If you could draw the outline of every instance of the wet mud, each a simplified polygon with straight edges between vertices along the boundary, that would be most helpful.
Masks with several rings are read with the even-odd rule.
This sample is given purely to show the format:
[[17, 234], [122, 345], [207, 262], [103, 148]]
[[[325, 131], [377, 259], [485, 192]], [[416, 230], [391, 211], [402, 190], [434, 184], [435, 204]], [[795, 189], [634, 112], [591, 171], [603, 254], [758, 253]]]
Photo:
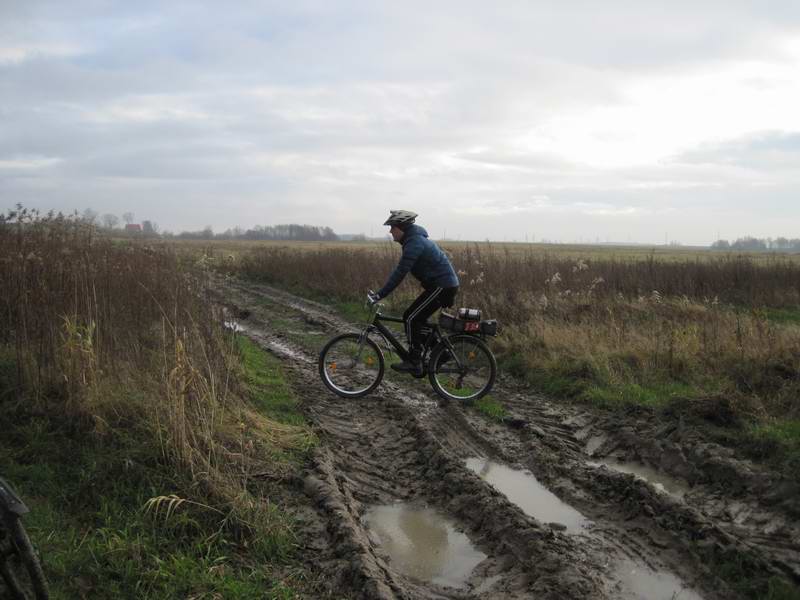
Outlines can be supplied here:
[[647, 598], [720, 599], [754, 597], [740, 590], [738, 577], [726, 576], [717, 566], [734, 564], [751, 578], [779, 577], [797, 584], [800, 579], [797, 521], [798, 499], [784, 483], [702, 440], [697, 432], [677, 434], [639, 413], [622, 419], [563, 405], [528, 391], [511, 378], [500, 376], [492, 396], [510, 413], [503, 422], [494, 421], [470, 408], [452, 402], [442, 406], [425, 382], [390, 374], [370, 396], [355, 401], [335, 397], [319, 381], [316, 356], [327, 335], [356, 329], [324, 306], [266, 286], [225, 279], [217, 284], [218, 301], [231, 309], [226, 319], [237, 324], [235, 328], [284, 360], [284, 367], [320, 440], [300, 487], [308, 501], [303, 520], [309, 566], [322, 571], [332, 595], [355, 598]]

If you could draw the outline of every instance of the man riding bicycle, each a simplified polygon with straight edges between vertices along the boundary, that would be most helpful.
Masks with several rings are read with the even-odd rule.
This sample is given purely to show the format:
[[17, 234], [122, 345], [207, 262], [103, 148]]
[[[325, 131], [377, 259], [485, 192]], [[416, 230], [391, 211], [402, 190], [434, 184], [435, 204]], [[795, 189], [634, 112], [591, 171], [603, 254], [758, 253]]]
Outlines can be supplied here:
[[402, 372], [422, 373], [422, 357], [424, 341], [421, 337], [421, 328], [432, 314], [440, 308], [453, 306], [459, 286], [459, 279], [449, 259], [436, 243], [429, 239], [427, 231], [423, 227], [414, 224], [418, 213], [404, 210], [390, 210], [390, 216], [383, 225], [391, 227], [390, 232], [394, 241], [402, 245], [402, 255], [398, 265], [390, 275], [384, 286], [372, 297], [373, 303], [386, 297], [398, 286], [409, 271], [420, 282], [424, 290], [405, 311], [403, 315], [405, 331], [409, 344], [409, 360], [391, 365], [394, 370]]

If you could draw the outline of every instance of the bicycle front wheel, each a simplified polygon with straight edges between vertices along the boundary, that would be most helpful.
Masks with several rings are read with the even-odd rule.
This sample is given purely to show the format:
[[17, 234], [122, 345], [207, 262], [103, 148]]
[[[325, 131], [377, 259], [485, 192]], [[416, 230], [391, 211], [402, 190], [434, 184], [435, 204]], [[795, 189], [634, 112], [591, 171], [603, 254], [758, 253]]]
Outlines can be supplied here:
[[382, 379], [385, 367], [383, 354], [375, 342], [367, 337], [356, 333], [345, 333], [330, 340], [322, 350], [319, 357], [319, 372], [323, 382], [330, 390], [341, 397], [354, 398], [365, 396], [375, 389]]
[[434, 390], [445, 400], [471, 401], [479, 399], [490, 392], [495, 382], [497, 367], [495, 357], [489, 348], [480, 338], [470, 335], [454, 335], [447, 338], [452, 346], [452, 351], [445, 342], [438, 344], [431, 356], [428, 369], [430, 382]]
[[8, 596], [17, 600], [47, 600], [49, 596], [47, 583], [39, 559], [19, 518], [9, 516], [0, 527], [0, 575], [7, 588]]

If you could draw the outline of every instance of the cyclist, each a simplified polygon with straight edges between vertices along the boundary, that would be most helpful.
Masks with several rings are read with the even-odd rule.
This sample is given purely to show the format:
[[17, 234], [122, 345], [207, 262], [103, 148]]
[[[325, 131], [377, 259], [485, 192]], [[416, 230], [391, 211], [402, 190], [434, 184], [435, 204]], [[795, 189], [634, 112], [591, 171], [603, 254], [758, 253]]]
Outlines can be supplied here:
[[405, 331], [409, 344], [409, 360], [392, 365], [393, 370], [422, 374], [422, 356], [424, 340], [422, 340], [420, 330], [430, 316], [440, 308], [453, 306], [459, 286], [459, 279], [449, 259], [436, 243], [429, 239], [427, 231], [422, 227], [415, 224], [417, 213], [404, 210], [390, 210], [390, 216], [383, 225], [389, 226], [393, 240], [402, 245], [402, 255], [398, 264], [384, 285], [372, 298], [373, 303], [386, 297], [398, 286], [409, 271], [420, 282], [424, 290], [411, 304], [403, 314]]

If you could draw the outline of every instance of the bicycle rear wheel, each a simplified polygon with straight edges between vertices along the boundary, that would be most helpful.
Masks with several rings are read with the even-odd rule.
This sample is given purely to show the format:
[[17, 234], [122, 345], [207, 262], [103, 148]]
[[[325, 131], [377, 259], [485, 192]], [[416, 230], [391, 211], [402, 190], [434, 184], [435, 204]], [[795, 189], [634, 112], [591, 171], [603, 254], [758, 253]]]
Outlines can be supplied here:
[[454, 355], [444, 342], [437, 345], [431, 356], [428, 368], [430, 382], [434, 390], [445, 400], [474, 401], [490, 393], [496, 378], [497, 367], [495, 357], [487, 345], [478, 336], [468, 335], [451, 335], [447, 339], [453, 347]]
[[48, 587], [41, 564], [26, 531], [19, 518], [14, 515], [9, 515], [0, 526], [0, 574], [7, 590], [7, 596], [19, 600], [47, 600], [49, 596]]
[[319, 357], [319, 372], [323, 382], [330, 390], [341, 397], [356, 398], [366, 395], [375, 389], [382, 379], [385, 367], [383, 354], [375, 342], [367, 337], [356, 333], [345, 333], [330, 340], [322, 350]]

